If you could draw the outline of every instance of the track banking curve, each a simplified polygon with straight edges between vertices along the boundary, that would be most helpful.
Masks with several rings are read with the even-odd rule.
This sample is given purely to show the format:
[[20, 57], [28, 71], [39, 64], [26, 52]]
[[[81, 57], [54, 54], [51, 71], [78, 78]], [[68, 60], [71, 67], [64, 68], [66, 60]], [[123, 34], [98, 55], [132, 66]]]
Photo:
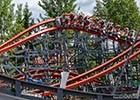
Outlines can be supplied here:
[[[92, 33], [90, 34], [95, 34], [99, 36], [101, 36], [103, 35], [97, 32], [94, 32], [86, 30], [82, 30], [81, 28], [65, 28], [57, 27], [53, 27], [51, 28], [43, 29], [43, 30], [33, 34], [29, 36], [24, 39], [17, 42], [6, 47], [1, 49], [0, 51], [0, 55], [1, 54], [18, 46], [36, 37], [47, 32], [52, 32], [50, 31], [59, 30], [66, 29], [77, 30], [81, 31], [81, 30], [85, 32]], [[106, 66], [112, 62], [116, 61], [118, 59], [123, 56], [127, 53], [129, 52], [130, 48], [128, 49], [119, 55], [115, 57], [107, 62], [99, 66], [94, 69], [88, 71], [82, 74], [77, 76], [78, 77], [71, 78], [73, 79], [68, 80], [68, 82], [70, 82], [83, 77], [96, 71], [99, 70], [105, 66]], [[17, 36], [15, 36], [17, 40], [17, 37], [19, 38], [19, 36], [21, 36], [22, 35], [17, 35]], [[22, 32], [20, 33], [19, 34], [23, 33], [21, 34], [23, 35], [26, 33]], [[134, 48], [137, 47], [138, 43], [134, 46]], [[14, 38], [10, 39], [14, 41], [16, 39]], [[57, 86], [60, 84], [57, 84], [53, 86]], [[110, 37], [110, 39], [115, 39], [111, 37]], [[28, 30], [31, 29], [33, 28], [29, 28]], [[45, 22], [49, 22], [51, 21], [47, 21]]]
[[26, 29], [15, 36], [6, 42], [1, 45], [0, 44], [0, 49], [1, 49], [10, 44], [14, 41], [22, 36], [33, 29], [44, 24], [47, 24], [55, 21], [55, 18], [52, 19], [43, 21], [32, 26]]
[[[111, 72], [116, 69], [123, 66], [127, 60], [127, 59], [125, 59], [115, 65], [97, 74], [88, 78], [77, 82], [70, 85], [66, 86], [66, 89], [72, 89], [85, 84], [90, 82], [105, 75], [109, 73], [110, 72]], [[140, 54], [140, 50], [138, 50], [138, 51], [131, 55], [128, 59], [128, 60], [131, 60], [138, 56]], [[47, 95], [56, 94], [53, 92], [48, 92], [48, 91], [44, 93], [44, 96], [49, 96]]]
[[[77, 80], [88, 75], [97, 71], [103, 68], [113, 62], [117, 60], [121, 57], [128, 53], [131, 49], [131, 47], [129, 48], [117, 56], [102, 64], [90, 70], [75, 77], [69, 79], [67, 82], [68, 83], [72, 81]], [[123, 65], [126, 61], [126, 59], [122, 61], [115, 65], [111, 67], [106, 70], [105, 70], [102, 72], [87, 79], [85, 79], [81, 81], [75, 83], [68, 86], [66, 86], [66, 88], [71, 89], [76, 87], [87, 83], [100, 77], [112, 71], [118, 68]], [[140, 55], [140, 51], [137, 51], [135, 54], [131, 55], [132, 56], [128, 59], [131, 60], [137, 56], [138, 56], [139, 53]], [[140, 47], [140, 42], [138, 42], [134, 45], [134, 49]], [[50, 92], [47, 92], [43, 94], [46, 96], [47, 96], [54, 93]], [[57, 86], [60, 84], [58, 83], [59, 84], [55, 84], [52, 86]]]
[[[97, 35], [98, 36], [102, 36], [104, 35], [98, 32], [95, 32], [84, 29], [78, 28], [71, 28], [63, 27], [65, 28], [60, 27], [56, 27], [58, 26], [44, 29], [43, 30], [33, 34], [25, 38], [24, 39], [17, 42], [13, 44], [9, 45], [7, 44], [9, 44], [18, 38], [25, 34], [24, 32], [18, 33], [21, 35], [16, 35], [15, 37], [4, 43], [4, 45], [2, 45], [0, 46], [1, 50], [0, 48], [0, 54], [1, 54], [10, 50], [20, 45], [25, 43], [30, 40], [31, 40], [36, 37], [42, 34], [45, 34], [46, 32], [50, 32], [58, 30], [75, 30], [82, 31]], [[126, 43], [125, 40], [117, 39], [115, 37], [109, 36], [108, 38], [115, 41], [122, 43]], [[130, 47], [132, 44], [131, 42], [127, 42], [127, 43]], [[2, 47], [5, 45], [5, 46], [8, 45], [7, 47]], [[22, 33], [22, 35], [20, 34]]]
[[[57, 27], [53, 27], [45, 29], [27, 37], [26, 38], [15, 43], [10, 45], [9, 44], [18, 38], [25, 34], [29, 31], [36, 27], [40, 26], [40, 25], [55, 21], [55, 19], [51, 19], [53, 20], [46, 21], [42, 23], [37, 24], [31, 27], [20, 33], [13, 38], [6, 42], [0, 46], [0, 54], [1, 54], [10, 50], [30, 40], [42, 34], [46, 34], [44, 33], [49, 32], [57, 30], [61, 30], [65, 29], [65, 30], [69, 29], [73, 30], [77, 30], [86, 32], [100, 36], [104, 36], [103, 35], [97, 32], [95, 32], [79, 28], [67, 28]], [[78, 82], [70, 85], [65, 88], [71, 89], [69, 88], [74, 88], [80, 85], [82, 85], [90, 81], [96, 79], [94, 78], [98, 78], [116, 69], [124, 64], [126, 60], [124, 60], [119, 63], [98, 74], [91, 77]], [[123, 56], [130, 51], [131, 48], [130, 48], [126, 50], [117, 56], [103, 64], [82, 74], [68, 80], [68, 82], [78, 79], [85, 76], [98, 70], [109, 64], [114, 61], [115, 61], [121, 57]], [[124, 43], [125, 41], [117, 39], [116, 39], [113, 37], [109, 36], [108, 38], [119, 42]], [[140, 51], [137, 51], [137, 52], [132, 55], [131, 54], [130, 60], [137, 56], [140, 52]], [[140, 42], [138, 42], [134, 45], [134, 49], [135, 48], [139, 47], [140, 43]], [[131, 46], [131, 43], [128, 43], [129, 46]], [[10, 46], [7, 46], [8, 45]], [[8, 47], [5, 47], [6, 46]]]
[[[29, 32], [33, 29], [40, 26], [44, 24], [49, 24], [47, 23], [55, 22], [55, 18], [52, 19], [46, 20], [36, 24], [26, 29], [15, 36], [6, 42], [1, 45], [0, 46], [0, 54], [2, 54], [2, 53], [7, 51], [10, 50], [10, 49], [5, 49], [5, 50], [3, 49], [17, 39]], [[60, 27], [54, 26], [55, 28], [53, 29], [52, 30], [53, 26], [49, 31], [49, 28], [45, 29], [42, 30], [44, 31], [40, 31], [31, 35], [28, 37], [27, 38], [27, 39], [31, 40], [31, 39], [35, 38], [35, 37], [45, 33], [46, 32], [48, 32], [56, 30], [60, 30], [61, 28], [61, 30], [65, 29], [63, 30], [67, 29], [66, 30], [68, 29], [82, 31], [93, 34], [99, 36], [104, 36], [104, 34], [97, 32], [95, 32], [88, 30], [80, 28], [75, 28], [67, 27], [69, 28], [66, 27], [62, 28], [64, 27]], [[126, 43], [126, 41], [121, 39], [114, 38], [113, 36], [108, 36], [109, 39], [122, 43]], [[26, 42], [29, 40], [26, 41], [26, 38], [25, 39], [24, 38], [25, 42], [20, 41], [17, 43], [15, 43], [17, 46]], [[127, 42], [127, 45], [131, 46], [133, 44], [131, 42]], [[16, 47], [16, 46], [13, 47], [11, 46], [11, 50], [12, 49]], [[57, 29], [56, 28], [57, 27]]]

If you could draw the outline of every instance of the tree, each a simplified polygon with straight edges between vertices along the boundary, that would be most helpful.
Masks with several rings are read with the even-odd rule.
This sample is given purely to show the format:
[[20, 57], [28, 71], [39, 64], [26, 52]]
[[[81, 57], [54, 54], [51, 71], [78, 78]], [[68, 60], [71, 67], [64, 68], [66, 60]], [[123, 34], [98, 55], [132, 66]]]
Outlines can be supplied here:
[[0, 0], [0, 17], [1, 15], [0, 20], [0, 44], [4, 43], [8, 38], [9, 40], [8, 35], [12, 33], [12, 31], [10, 30], [12, 30], [14, 26], [13, 27], [14, 15], [14, 4], [10, 3], [13, 1], [11, 0]]
[[62, 13], [67, 13], [74, 12], [76, 7], [75, 1], [77, 0], [40, 0], [42, 1], [38, 1], [40, 2], [38, 3], [40, 7], [44, 10], [45, 10], [46, 14], [45, 15], [46, 18], [53, 18], [57, 16], [64, 14]]
[[23, 9], [22, 4], [17, 5], [17, 9], [14, 13], [14, 10], [15, 4], [10, 3], [13, 1], [11, 0], [1, 0], [0, 3], [0, 17], [1, 15], [0, 20], [0, 44], [1, 44], [8, 40], [12, 37], [19, 33], [20, 32], [27, 28], [33, 24], [33, 18], [31, 18], [32, 13], [30, 12], [28, 8], [28, 4], [26, 3], [25, 7]]
[[97, 17], [102, 18], [106, 18], [107, 16], [107, 11], [106, 6], [105, 8], [100, 0], [96, 0], [96, 5], [93, 10], [93, 12]]
[[15, 35], [22, 31], [23, 30], [24, 30], [23, 16], [23, 9], [22, 4], [18, 4], [20, 5], [17, 5], [17, 10], [15, 12], [15, 21], [14, 26], [15, 26], [13, 30], [14, 35]]
[[26, 3], [24, 8], [23, 11], [23, 20], [24, 28], [26, 29], [32, 25], [34, 24], [34, 18], [30, 17], [32, 16], [32, 12], [30, 12], [28, 7], [28, 3]]
[[[108, 21], [112, 21], [112, 22], [120, 24], [123, 27], [127, 27], [131, 29], [135, 29], [137, 30], [140, 26], [140, 13], [136, 4], [135, 0], [102, 0], [102, 3], [101, 0], [97, 0], [97, 4], [95, 8], [93, 9], [96, 10], [95, 14], [100, 14], [101, 16], [103, 12], [105, 16], [106, 14], [106, 18]], [[100, 5], [102, 6], [99, 6]]]
[[[17, 5], [17, 11], [16, 9], [14, 13], [14, 9], [15, 5], [11, 3], [11, 0], [1, 0], [0, 3], [0, 16], [1, 14], [0, 21], [0, 44], [1, 44], [10, 39], [14, 36], [18, 34], [20, 32], [29, 27], [33, 24], [33, 18], [31, 18], [32, 13], [30, 12], [28, 8], [28, 4], [26, 3], [25, 7], [23, 8], [22, 4]], [[8, 54], [8, 55], [12, 55], [15, 49], [12, 49]], [[19, 64], [22, 63], [22, 59], [24, 58], [19, 58], [18, 61]], [[11, 62], [16, 63], [14, 58], [13, 60], [11, 57]], [[19, 45], [17, 48], [17, 49], [21, 49]], [[28, 34], [23, 36], [26, 36], [24, 37], [28, 36]]]
[[33, 25], [34, 21], [35, 20], [31, 17], [32, 15], [33, 14], [29, 11], [28, 7], [28, 3], [26, 3], [24, 9], [22, 5], [22, 4], [17, 5], [17, 9], [15, 15], [15, 21], [14, 25], [15, 23], [14, 27], [15, 26], [14, 30], [13, 30], [15, 34], [17, 34], [25, 29], [26, 29], [32, 25]]

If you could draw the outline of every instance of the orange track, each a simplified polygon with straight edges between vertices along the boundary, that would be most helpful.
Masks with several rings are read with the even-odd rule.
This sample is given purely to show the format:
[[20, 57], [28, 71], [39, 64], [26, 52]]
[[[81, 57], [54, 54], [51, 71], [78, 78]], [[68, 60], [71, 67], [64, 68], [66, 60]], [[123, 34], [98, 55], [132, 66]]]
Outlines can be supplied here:
[[[56, 30], [67, 29], [78, 30], [88, 32], [92, 34], [95, 34], [99, 36], [102, 36], [102, 34], [99, 34], [99, 33], [86, 30], [83, 30], [79, 28], [66, 28], [54, 27], [45, 29], [27, 37], [24, 39], [19, 41], [14, 44], [12, 44], [10, 45], [9, 46], [10, 43], [12, 42], [23, 35], [28, 32], [34, 28], [47, 23], [52, 22], [56, 19], [52, 19], [50, 20], [44, 21], [33, 26], [20, 33], [11, 39], [0, 46], [0, 54], [1, 54], [10, 50], [30, 40], [38, 36], [47, 32], [50, 32]], [[86, 84], [86, 83], [91, 81], [104, 75], [112, 71], [113, 70], [117, 69], [118, 67], [123, 65], [124, 64], [126, 60], [124, 60], [119, 63], [107, 69], [102, 72], [91, 77], [70, 85], [65, 88], [74, 88], [81, 85]], [[76, 80], [83, 77], [100, 69], [118, 59], [123, 56], [130, 51], [130, 48], [126, 50], [122, 53], [112, 59], [101, 65], [93, 69], [89, 70], [89, 71], [75, 77], [68, 80], [68, 82], [75, 80]], [[124, 40], [116, 39], [113, 37], [109, 36], [108, 38], [109, 38], [116, 41], [123, 43], [125, 42]], [[130, 60], [137, 56], [136, 54], [139, 54], [139, 51], [138, 51], [130, 57]], [[137, 48], [140, 44], [140, 42], [139, 42], [135, 44], [134, 48]], [[130, 41], [129, 43], [128, 41], [128, 45], [131, 45]], [[5, 47], [6, 45], [7, 47]], [[48, 95], [47, 93], [46, 95]]]
[[[110, 72], [111, 72], [116, 69], [119, 68], [119, 67], [124, 65], [127, 60], [128, 59], [125, 59], [115, 65], [97, 74], [88, 78], [81, 81], [80, 81], [68, 86], [65, 87], [68, 88], [75, 88], [75, 87], [83, 85], [93, 80], [101, 77], [104, 76], [104, 75], [109, 73]], [[138, 51], [131, 55], [128, 60], [131, 60], [138, 56], [140, 54], [140, 50], [138, 50]]]
[[55, 19], [49, 19], [51, 20], [46, 20], [36, 24], [26, 29], [15, 36], [11, 39], [1, 45], [0, 44], [0, 49], [1, 49], [8, 45], [14, 41], [22, 36], [28, 32], [29, 32], [33, 29], [44, 24], [50, 23], [55, 21]]
[[[41, 31], [37, 32], [39, 33], [33, 33], [35, 34], [31, 35], [28, 37], [24, 39], [19, 41], [20, 42], [17, 42], [14, 44], [8, 46], [0, 50], [0, 54], [2, 54], [2, 53], [12, 49], [18, 46], [19, 45], [20, 45], [38, 36], [47, 32], [53, 31], [56, 30], [63, 29], [59, 27], [53, 27], [51, 28], [45, 29]], [[131, 49], [130, 48], [128, 49], [119, 55], [110, 60], [103, 64], [99, 66], [94, 69], [90, 70], [89, 71], [77, 76], [78, 77], [71, 78], [73, 79], [68, 80], [68, 82], [71, 82], [72, 81], [83, 77], [100, 69], [114, 61], [115, 61], [126, 54], [127, 53], [129, 53], [127, 52]], [[66, 29], [72, 29], [75, 30], [73, 29], [80, 30], [82, 29], [78, 28], [63, 28]], [[96, 32], [92, 32], [92, 31], [89, 33], [94, 34], [95, 33], [97, 35], [102, 35]], [[90, 32], [88, 30], [84, 30], [86, 32]], [[137, 44], [133, 47], [137, 47], [138, 42]]]
[[19, 41], [4, 48], [0, 49], [0, 54], [1, 54], [10, 50], [22, 44], [23, 44], [28, 41], [38, 36], [47, 32], [49, 32], [60, 29], [59, 27], [51, 27], [53, 28], [48, 28], [33, 34], [27, 37], [22, 40]]
[[[85, 84], [90, 82], [105, 75], [105, 74], [109, 74], [107, 73], [111, 72], [116, 69], [124, 65], [127, 60], [128, 59], [125, 59], [115, 65], [97, 74], [88, 78], [77, 82], [70, 85], [66, 86], [66, 89], [72, 89]], [[140, 54], [140, 50], [139, 50], [133, 54], [129, 57], [129, 60], [131, 60], [138, 56]], [[49, 96], [47, 95], [56, 94], [53, 92], [48, 92], [48, 91], [44, 93], [44, 96]]]
[[[47, 69], [41, 68], [43, 69], [39, 69], [39, 71], [37, 72], [42, 73], [45, 71], [54, 72], [60, 73], [64, 70], [60, 69], [57, 69], [57, 70], [53, 68], [49, 68]], [[14, 77], [14, 78], [18, 78], [24, 76], [21, 74], [19, 74]], [[35, 70], [30, 70], [30, 73], [33, 74], [37, 71]], [[70, 75], [77, 76], [77, 74], [73, 72], [71, 72]]]
[[[128, 53], [129, 52], [131, 48], [129, 48], [117, 56], [104, 63], [103, 64], [98, 66], [95, 68], [90, 70], [75, 77], [68, 79], [67, 83], [68, 83], [72, 81], [77, 80], [85, 76], [95, 72], [101, 69], [102, 68], [103, 68], [113, 62], [117, 60], [121, 57]], [[140, 47], [140, 42], [137, 42], [134, 46], [134, 48]], [[47, 95], [51, 94], [51, 92], [46, 92], [46, 96]], [[52, 85], [54, 86], [58, 86], [60, 84], [58, 83], [56, 84]]]
[[[79, 28], [67, 28], [55, 27], [51, 27], [53, 28], [48, 28], [33, 34], [25, 38], [24, 39], [17, 42], [6, 47], [3, 47], [3, 45], [0, 46], [1, 50], [0, 48], [0, 54], [1, 54], [10, 50], [22, 44], [23, 44], [28, 41], [31, 40], [36, 37], [42, 34], [45, 34], [47, 32], [52, 32], [52, 31], [65, 29], [68, 30], [68, 29], [73, 30], [77, 30], [92, 33], [90, 34], [95, 34], [99, 36], [103, 36], [103, 35], [97, 32], [95, 32], [83, 29]], [[125, 41], [123, 40], [117, 39], [111, 36], [107, 37], [113, 40], [117, 41], [121, 43], [125, 43]], [[17, 35], [13, 38], [9, 40], [12, 42], [21, 36], [21, 34], [19, 32], [20, 35]], [[9, 44], [8, 40], [6, 43], [5, 41], [5, 45], [8, 45]], [[131, 46], [132, 43], [128, 42], [127, 44]]]

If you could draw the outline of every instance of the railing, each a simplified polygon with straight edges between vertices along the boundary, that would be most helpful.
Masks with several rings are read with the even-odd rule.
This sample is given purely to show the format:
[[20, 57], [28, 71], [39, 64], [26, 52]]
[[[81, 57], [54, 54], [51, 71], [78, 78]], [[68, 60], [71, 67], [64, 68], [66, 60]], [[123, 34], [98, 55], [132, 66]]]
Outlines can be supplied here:
[[2, 90], [4, 89], [0, 89], [0, 92], [3, 92], [7, 94], [11, 94], [15, 96], [21, 97], [29, 99], [31, 99], [31, 98], [35, 100], [40, 100], [43, 98], [37, 98], [30, 96], [28, 96], [21, 94], [22, 89], [25, 89], [23, 88], [28, 89], [26, 88], [31, 89], [39, 89], [43, 91], [47, 91], [56, 92], [57, 94], [57, 99], [59, 100], [63, 100], [63, 96], [65, 95], [69, 95], [83, 97], [95, 99], [100, 100], [113, 100], [113, 95], [106, 94], [94, 93], [83, 92], [74, 90], [63, 89], [58, 87], [54, 87], [42, 85], [29, 82], [25, 81], [17, 80], [13, 78], [8, 77], [3, 75], [0, 75], [0, 80], [2, 80], [9, 83], [13, 84], [15, 87], [15, 91], [13, 93], [5, 91]]

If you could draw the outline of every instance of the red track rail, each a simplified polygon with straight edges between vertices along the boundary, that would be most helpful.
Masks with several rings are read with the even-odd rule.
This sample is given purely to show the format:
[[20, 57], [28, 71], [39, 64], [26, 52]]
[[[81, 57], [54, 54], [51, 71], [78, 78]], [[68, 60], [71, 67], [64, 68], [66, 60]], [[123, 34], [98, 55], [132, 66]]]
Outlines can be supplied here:
[[[93, 80], [101, 77], [105, 75], [105, 74], [109, 74], [108, 73], [113, 71], [114, 70], [119, 68], [119, 67], [124, 65], [127, 60], [128, 59], [125, 59], [115, 65], [97, 74], [93, 76], [83, 80], [75, 83], [71, 85], [65, 87], [68, 88], [76, 88], [74, 87], [80, 86], [89, 82]], [[140, 54], [140, 50], [138, 50], [138, 51], [131, 55], [128, 60], [130, 61], [131, 60], [138, 56]]]
[[[45, 34], [47, 32], [51, 32], [57, 30], [64, 30], [62, 29], [69, 30], [77, 30], [86, 32], [100, 36], [104, 36], [100, 33], [91, 31], [85, 29], [77, 28], [68, 28], [54, 27], [50, 27], [52, 28], [48, 28], [33, 34], [25, 38], [24, 39], [17, 42], [6, 47], [0, 49], [0, 54], [1, 54], [10, 50], [22, 44], [23, 44], [28, 41], [31, 40], [36, 37], [42, 34]], [[117, 39], [115, 37], [109, 36], [108, 38], [119, 42], [122, 43], [126, 43], [125, 40]], [[20, 37], [21, 35], [22, 34], [15, 36], [15, 38], [10, 39], [11, 42]], [[132, 44], [133, 43], [127, 42], [127, 44], [131, 46]], [[8, 41], [7, 44], [4, 44], [7, 45], [10, 43]], [[1, 46], [2, 48], [3, 46], [4, 45]]]
[[[46, 69], [40, 69], [37, 74], [36, 74], [32, 77], [37, 78], [38, 77], [39, 78], [43, 76], [43, 73], [46, 71], [53, 72], [55, 73], [51, 76], [58, 77], [62, 76], [60, 74], [63, 70], [60, 69], [56, 70], [53, 68], [50, 68]], [[14, 78], [21, 80], [25, 80], [25, 77], [21, 74], [17, 74], [19, 75], [14, 76]], [[77, 76], [78, 74], [71, 72], [70, 73], [70, 78]], [[37, 71], [35, 70], [30, 70], [29, 73], [31, 74], [33, 74]], [[58, 75], [58, 73], [59, 73], [59, 74]]]
[[56, 30], [59, 30], [61, 28], [57, 27], [51, 27], [53, 28], [48, 28], [33, 34], [27, 37], [22, 40], [19, 41], [4, 48], [0, 49], [0, 54], [1, 54], [10, 50], [20, 45], [25, 43], [30, 40], [31, 40], [36, 37], [42, 34], [46, 34], [44, 33], [49, 32]]
[[[95, 72], [108, 65], [113, 62], [117, 60], [121, 57], [128, 53], [129, 52], [131, 48], [129, 48], [117, 56], [113, 58], [105, 63], [99, 66], [84, 73], [75, 77], [70, 78], [67, 82], [69, 83], [70, 82], [75, 80], [79, 80], [80, 78], [85, 77], [85, 76]], [[139, 42], [135, 44], [134, 47], [135, 48], [137, 48], [140, 44], [140, 42]], [[55, 84], [52, 86], [59, 86], [59, 83]], [[38, 92], [41, 90], [36, 90], [33, 92]], [[48, 91], [48, 93], [49, 93], [49, 92]]]
[[[42, 34], [46, 33], [46, 32], [50, 32], [55, 30], [61, 30], [61, 29], [72, 29], [72, 30], [79, 30], [79, 31], [84, 31], [84, 32], [87, 32], [92, 34], [98, 35], [98, 36], [103, 36], [103, 35], [97, 32], [93, 32], [93, 31], [85, 30], [85, 29], [81, 29], [81, 28], [60, 28], [60, 27], [52, 27], [52, 28], [44, 29], [44, 30], [38, 32], [32, 35], [31, 35], [28, 37], [25, 38], [25, 39], [19, 41], [14, 44], [9, 45], [12, 42], [18, 38], [20, 37], [34, 28], [37, 27], [43, 24], [50, 23], [50, 22], [53, 22], [55, 19], [51, 19], [52, 20], [44, 21], [45, 22], [39, 23], [25, 30], [26, 30], [20, 33], [5, 43], [1, 45], [0, 48], [1, 50], [0, 50], [0, 54], [2, 54], [3, 53], [6, 52]], [[106, 62], [107, 62], [97, 67], [94, 69], [88, 71], [89, 71], [68, 80], [69, 83], [70, 81], [76, 80], [78, 79], [81, 78], [91, 73], [95, 72], [96, 71], [111, 63], [111, 62], [115, 61], [130, 51], [130, 48], [125, 51], [119, 55], [113, 58], [114, 58]], [[121, 40], [121, 39], [117, 39], [111, 36], [107, 37], [110, 39], [120, 42], [120, 43], [126, 43], [124, 40]], [[140, 42], [139, 42], [135, 44], [134, 48], [137, 48], [139, 46]], [[74, 88], [75, 86], [78, 86], [74, 84], [70, 85], [67, 88], [71, 87], [70, 88]], [[83, 80], [82, 82], [80, 81], [81, 83], [78, 84], [86, 84], [84, 83], [85, 81]], [[127, 42], [128, 45], [131, 45], [131, 43], [130, 42]], [[9, 45], [8, 47], [7, 45]], [[5, 46], [7, 46], [6, 48]], [[104, 75], [103, 73], [102, 75]], [[86, 78], [85, 80], [87, 80]], [[100, 74], [99, 74], [100, 75]], [[83, 81], [84, 81], [84, 82]]]
[[[43, 69], [45, 68], [41, 69], [39, 69], [38, 73], [43, 73], [44, 71], [55, 72], [60, 73], [64, 70], [60, 69], [57, 69], [57, 70], [54, 68]], [[14, 78], [19, 78], [24, 76], [21, 74], [16, 75]], [[36, 71], [37, 70], [30, 70], [30, 74], [34, 74]], [[77, 76], [78, 74], [71, 72], [70, 75]]]
[[[129, 48], [117, 56], [102, 64], [93, 69], [90, 70], [75, 77], [68, 79], [67, 83], [77, 80], [79, 80], [79, 79], [84, 77], [99, 70], [103, 68], [113, 62], [116, 61], [121, 57], [128, 53], [131, 49], [131, 47]], [[138, 42], [134, 45], [134, 49], [140, 47], [140, 41]], [[61, 84], [59, 83], [55, 84], [51, 86], [58, 86]], [[47, 95], [51, 94], [51, 92], [46, 92]], [[38, 91], [36, 90], [38, 93], [39, 91], [38, 89]]]
[[[66, 89], [72, 89], [85, 84], [90, 82], [105, 75], [105, 74], [109, 74], [107, 73], [114, 71], [112, 70], [118, 69], [118, 68], [123, 66], [127, 60], [127, 59], [125, 59], [115, 65], [97, 74], [88, 78], [77, 82], [70, 85], [66, 86]], [[128, 60], [131, 60], [138, 56], [140, 54], [140, 50], [138, 50], [138, 51], [131, 55], [128, 59]], [[44, 96], [49, 96], [47, 95], [56, 94], [53, 92], [48, 92], [48, 91], [44, 93]]]
[[[36, 24], [26, 29], [15, 36], [6, 42], [1, 45], [0, 44], [0, 49], [1, 49], [10, 44], [17, 39], [29, 32], [33, 29], [40, 26], [44, 24], [47, 24], [55, 21], [55, 18], [47, 20], [46, 20]], [[120, 42], [124, 42], [124, 40], [117, 39], [111, 36], [109, 36], [110, 39]], [[75, 30], [79, 30], [82, 31], [83, 29], [79, 28], [71, 28], [71, 29]], [[99, 34], [98, 32], [94, 32], [94, 33], [95, 34], [99, 36], [103, 36], [103, 34]], [[84, 29], [85, 31], [87, 31], [89, 33], [93, 33], [92, 31], [89, 31]], [[131, 45], [131, 43], [129, 42], [126, 43], [129, 45]], [[70, 29], [70, 28], [69, 28], [69, 29]]]
[[1, 45], [0, 44], [0, 49], [1, 49], [8, 45], [14, 41], [22, 36], [28, 32], [29, 32], [33, 29], [44, 24], [47, 24], [55, 21], [55, 17], [54, 19], [46, 20], [36, 24], [26, 29], [15, 36], [6, 42]]

